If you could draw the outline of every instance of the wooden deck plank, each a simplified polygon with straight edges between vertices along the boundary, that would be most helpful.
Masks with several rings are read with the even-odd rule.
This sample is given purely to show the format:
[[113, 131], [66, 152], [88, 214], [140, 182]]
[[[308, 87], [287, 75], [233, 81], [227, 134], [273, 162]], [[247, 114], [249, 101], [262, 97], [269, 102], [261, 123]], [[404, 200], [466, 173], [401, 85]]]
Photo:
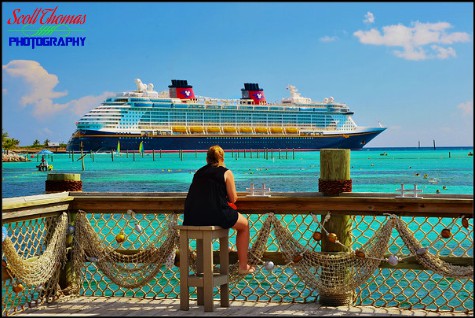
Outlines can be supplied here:
[[58, 317], [104, 316], [124, 317], [131, 316], [174, 316], [178, 317], [187, 316], [314, 316], [342, 315], [349, 316], [419, 316], [458, 317], [462, 316], [473, 317], [473, 311], [465, 313], [457, 312], [440, 312], [420, 310], [407, 310], [396, 308], [378, 308], [371, 306], [354, 306], [323, 307], [316, 303], [275, 303], [244, 301], [230, 301], [230, 307], [220, 307], [217, 299], [214, 312], [204, 312], [203, 306], [198, 306], [196, 300], [192, 300], [188, 311], [180, 311], [180, 299], [163, 299], [116, 297], [83, 297], [67, 296], [54, 303], [39, 306], [13, 315], [22, 317], [33, 316]]

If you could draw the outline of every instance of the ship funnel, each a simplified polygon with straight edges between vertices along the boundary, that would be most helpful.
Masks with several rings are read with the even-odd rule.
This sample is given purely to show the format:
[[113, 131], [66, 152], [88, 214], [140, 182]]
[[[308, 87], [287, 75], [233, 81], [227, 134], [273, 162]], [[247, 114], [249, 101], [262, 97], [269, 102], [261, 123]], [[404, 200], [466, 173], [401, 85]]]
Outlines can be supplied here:
[[187, 80], [172, 80], [172, 85], [169, 85], [169, 94], [171, 98], [190, 99], [196, 99], [193, 89], [191, 85], [188, 85]]
[[263, 89], [258, 87], [260, 86], [256, 83], [244, 83], [244, 89], [241, 89], [242, 93], [242, 100], [252, 100], [253, 104], [261, 105], [265, 105], [266, 101]]

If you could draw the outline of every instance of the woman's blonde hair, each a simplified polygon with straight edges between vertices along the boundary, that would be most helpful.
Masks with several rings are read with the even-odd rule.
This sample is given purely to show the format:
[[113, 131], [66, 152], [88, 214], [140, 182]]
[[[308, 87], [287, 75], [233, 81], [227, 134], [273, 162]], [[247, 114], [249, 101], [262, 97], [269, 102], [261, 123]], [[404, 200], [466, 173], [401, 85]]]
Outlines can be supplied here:
[[224, 150], [218, 145], [214, 145], [209, 148], [207, 152], [207, 157], [206, 159], [208, 164], [210, 164], [214, 166], [218, 166], [220, 164], [224, 162]]

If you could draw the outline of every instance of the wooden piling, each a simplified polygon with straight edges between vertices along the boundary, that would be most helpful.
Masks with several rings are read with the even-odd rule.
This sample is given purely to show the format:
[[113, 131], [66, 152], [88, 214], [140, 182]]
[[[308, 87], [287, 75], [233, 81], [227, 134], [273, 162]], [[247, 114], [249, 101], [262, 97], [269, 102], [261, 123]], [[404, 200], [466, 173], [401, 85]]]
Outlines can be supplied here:
[[[322, 149], [320, 152], [320, 169], [319, 192], [323, 192], [325, 196], [337, 196], [342, 192], [351, 192], [352, 186], [350, 175], [350, 149]], [[348, 248], [351, 246], [352, 221], [350, 216], [346, 215], [330, 215], [330, 219], [324, 225], [325, 229], [330, 233], [336, 234], [337, 239], [340, 243]], [[353, 291], [342, 293], [341, 294], [320, 292], [319, 302], [323, 306], [339, 306], [351, 304], [353, 301]], [[342, 284], [346, 281], [345, 277], [350, 274], [345, 270], [334, 271], [334, 269], [323, 267], [321, 279], [327, 282], [333, 281], [337, 284]], [[325, 232], [322, 230], [322, 252], [328, 252], [332, 253], [339, 252], [346, 252], [345, 248], [338, 243], [330, 242]], [[323, 224], [326, 215], [322, 215], [321, 223]]]
[[81, 141], [80, 145], [81, 159], [82, 167], [82, 171], [85, 171], [85, 166], [84, 157], [85, 155], [83, 153], [83, 144]]
[[66, 246], [67, 250], [66, 261], [64, 268], [60, 273], [59, 282], [62, 292], [66, 295], [72, 294], [75, 289], [79, 288], [76, 284], [77, 279], [76, 279], [72, 261], [72, 251], [74, 236], [75, 224], [77, 213], [70, 211], [69, 214], [69, 218], [68, 229], [66, 237]]
[[68, 191], [82, 191], [82, 183], [80, 174], [64, 173], [50, 173], [47, 175], [47, 179], [45, 183], [45, 189], [46, 193], [50, 193]]

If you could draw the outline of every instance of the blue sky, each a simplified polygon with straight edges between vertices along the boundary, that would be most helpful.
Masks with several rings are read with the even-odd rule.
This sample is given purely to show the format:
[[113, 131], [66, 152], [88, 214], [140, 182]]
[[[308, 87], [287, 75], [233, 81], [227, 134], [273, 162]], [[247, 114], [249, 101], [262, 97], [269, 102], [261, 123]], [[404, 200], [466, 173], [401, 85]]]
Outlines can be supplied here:
[[[145, 83], [153, 83], [156, 91], [166, 90], [172, 79], [185, 79], [193, 86], [196, 95], [223, 98], [240, 98], [243, 82], [258, 83], [264, 89], [267, 100], [272, 102], [288, 96], [287, 85], [294, 84], [302, 95], [320, 101], [332, 95], [336, 101], [347, 103], [355, 113], [353, 117], [358, 126], [378, 126], [378, 121], [388, 129], [369, 143], [368, 147], [419, 146], [431, 146], [434, 139], [438, 146], [473, 146], [473, 2], [400, 3], [356, 2], [321, 3], [317, 2], [196, 2], [118, 2], [2, 2], [2, 128], [12, 137], [20, 140], [20, 145], [31, 145], [35, 139], [66, 143], [75, 129], [75, 122], [90, 109], [97, 106], [108, 94], [136, 89], [134, 79], [139, 78]], [[71, 15], [86, 22], [68, 25], [71, 37], [85, 37], [84, 46], [42, 46], [38, 47], [10, 45], [10, 38], [22, 36], [23, 22], [38, 9], [49, 11], [56, 8], [55, 16]], [[38, 18], [32, 25], [38, 29], [41, 25]], [[60, 30], [50, 36], [61, 36]]]

